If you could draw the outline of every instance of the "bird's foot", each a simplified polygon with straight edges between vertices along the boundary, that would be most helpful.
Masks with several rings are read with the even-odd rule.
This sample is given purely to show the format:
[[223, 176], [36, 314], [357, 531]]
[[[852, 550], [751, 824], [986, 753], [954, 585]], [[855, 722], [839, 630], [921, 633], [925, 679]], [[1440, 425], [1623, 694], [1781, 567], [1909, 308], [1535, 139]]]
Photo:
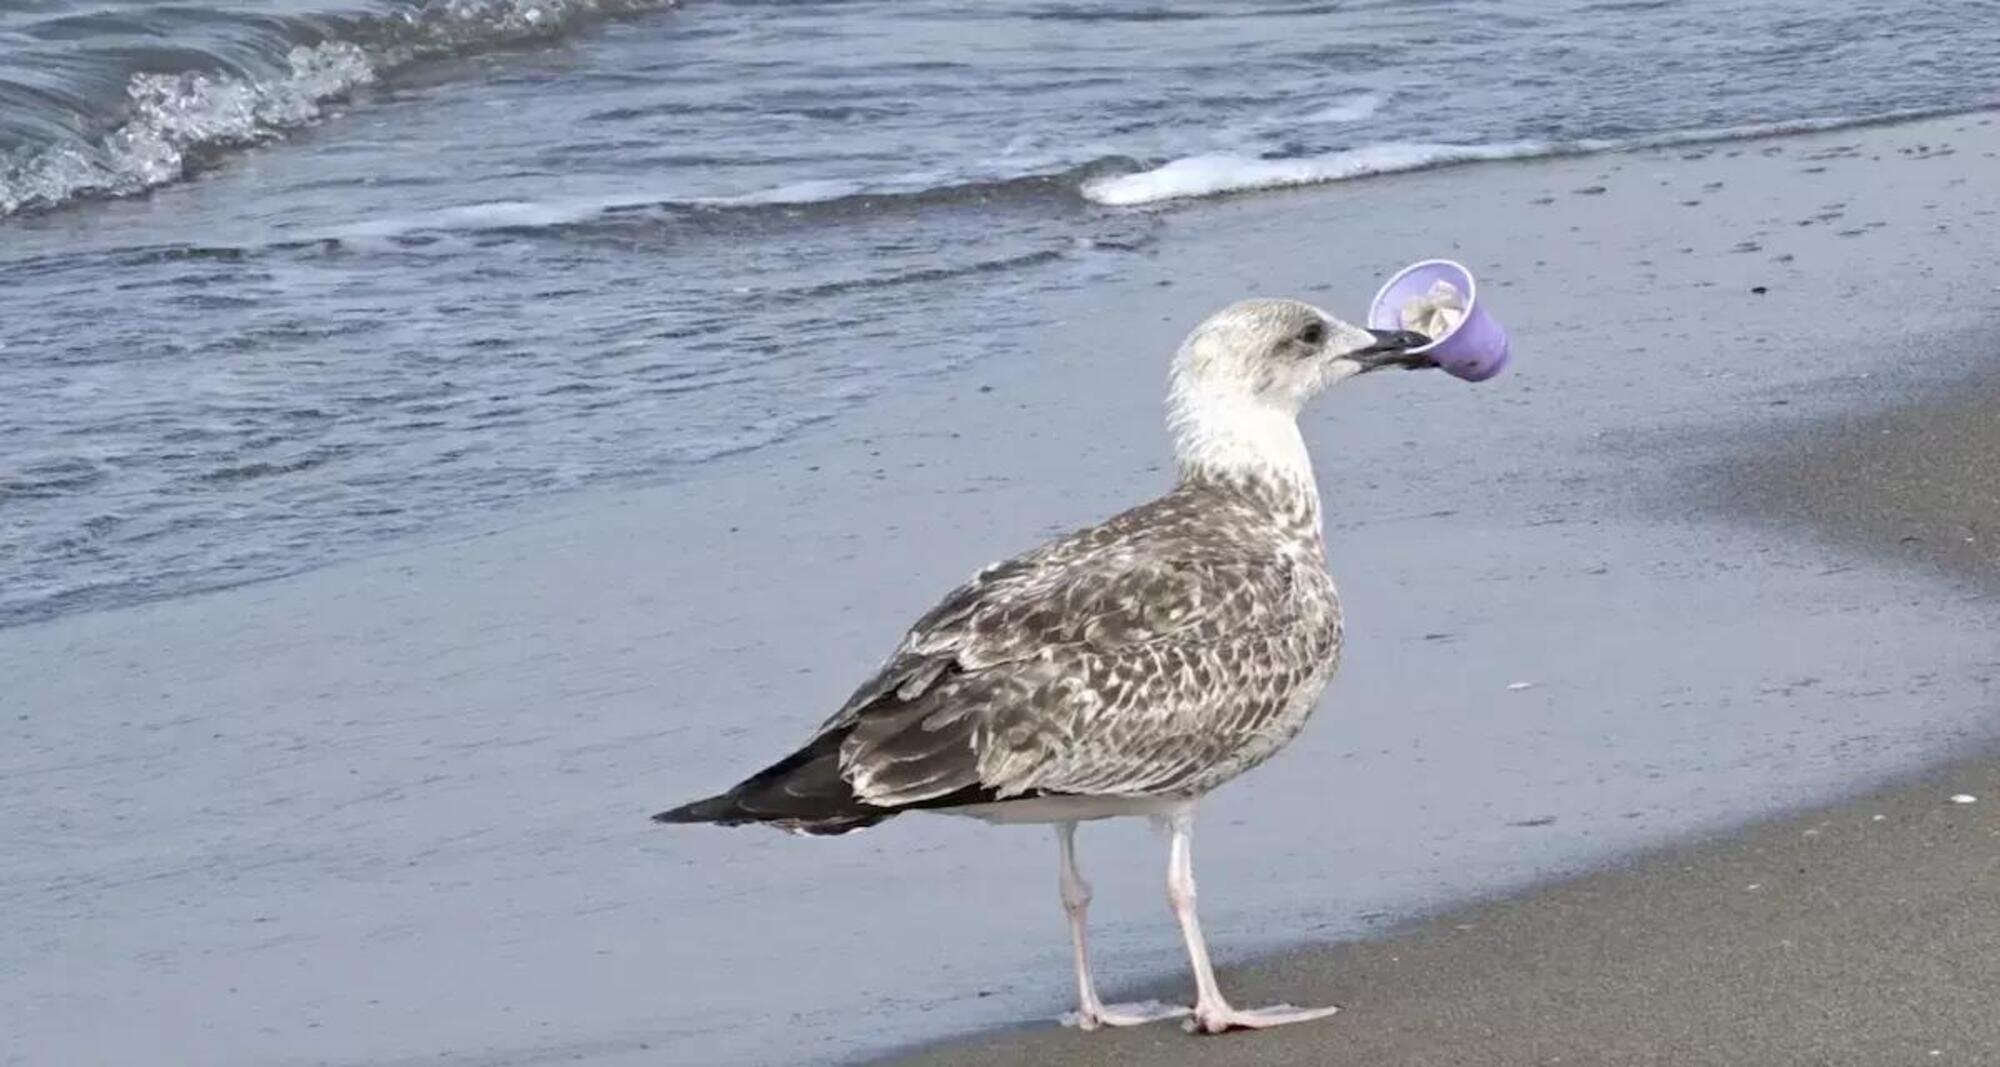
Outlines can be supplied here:
[[1137, 1026], [1157, 1021], [1190, 1015], [1191, 1008], [1168, 1004], [1155, 1000], [1095, 1006], [1064, 1014], [1061, 1019], [1062, 1025], [1088, 1031], [1109, 1027]]
[[1305, 1022], [1329, 1017], [1339, 1011], [1339, 1007], [1300, 1008], [1289, 1005], [1281, 1005], [1252, 1009], [1236, 1009], [1222, 1003], [1214, 1007], [1198, 1006], [1182, 1026], [1191, 1033], [1219, 1034], [1234, 1029], [1263, 1029], [1292, 1023]]

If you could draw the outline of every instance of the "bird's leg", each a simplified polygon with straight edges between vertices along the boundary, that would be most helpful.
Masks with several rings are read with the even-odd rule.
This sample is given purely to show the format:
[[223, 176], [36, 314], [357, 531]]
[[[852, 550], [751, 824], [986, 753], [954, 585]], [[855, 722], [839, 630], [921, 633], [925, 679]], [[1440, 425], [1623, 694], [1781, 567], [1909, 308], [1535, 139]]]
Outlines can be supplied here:
[[1197, 987], [1197, 999], [1192, 1015], [1184, 1025], [1191, 1032], [1219, 1033], [1236, 1028], [1258, 1029], [1328, 1017], [1340, 1010], [1334, 1006], [1304, 1009], [1286, 1005], [1255, 1009], [1235, 1009], [1225, 1000], [1216, 981], [1196, 915], [1196, 892], [1191, 863], [1191, 841], [1194, 811], [1192, 804], [1174, 811], [1168, 818], [1171, 834], [1169, 850], [1168, 898], [1186, 943]]
[[1127, 1004], [1105, 1005], [1098, 996], [1089, 967], [1086, 924], [1086, 915], [1091, 896], [1090, 886], [1082, 877], [1075, 860], [1075, 821], [1055, 824], [1061, 858], [1060, 890], [1072, 937], [1079, 1002], [1078, 1010], [1063, 1017], [1063, 1023], [1085, 1030], [1093, 1030], [1107, 1026], [1130, 1026], [1188, 1014], [1187, 1008], [1151, 1001]]

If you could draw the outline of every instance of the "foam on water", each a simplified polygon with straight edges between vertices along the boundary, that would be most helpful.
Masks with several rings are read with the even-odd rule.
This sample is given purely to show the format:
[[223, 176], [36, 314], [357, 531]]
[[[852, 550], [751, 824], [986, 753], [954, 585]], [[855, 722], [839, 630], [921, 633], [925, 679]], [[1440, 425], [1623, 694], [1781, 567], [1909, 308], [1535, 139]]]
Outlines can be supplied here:
[[15, 166], [0, 168], [0, 217], [30, 207], [55, 205], [84, 195], [112, 196], [136, 193], [181, 178], [195, 153], [257, 143], [318, 118], [322, 102], [376, 79], [376, 66], [358, 45], [333, 41], [316, 47], [295, 46], [286, 57], [287, 73], [266, 80], [197, 73], [135, 75], [128, 88], [130, 118], [97, 143], [65, 142], [29, 154]]
[[1362, 121], [1376, 114], [1385, 102], [1381, 95], [1373, 93], [1363, 93], [1342, 99], [1304, 115], [1295, 121], [1305, 124], [1342, 124]]
[[473, 231], [499, 229], [537, 229], [576, 224], [620, 207], [652, 203], [648, 198], [602, 198], [553, 201], [490, 201], [447, 207], [419, 214], [387, 216], [343, 225], [317, 235], [319, 239], [362, 241], [396, 238], [412, 234], [443, 231]]
[[1082, 192], [1089, 201], [1108, 206], [1132, 206], [1242, 192], [1326, 183], [1465, 163], [1570, 156], [1612, 151], [1693, 145], [1874, 125], [1926, 117], [1985, 110], [1981, 107], [1906, 110], [1861, 116], [1841, 116], [1771, 123], [1677, 130], [1625, 138], [1593, 138], [1562, 141], [1527, 140], [1482, 144], [1383, 143], [1316, 156], [1271, 159], [1228, 153], [1211, 153], [1180, 158], [1138, 173], [1098, 176], [1083, 183]]
[[[106, 116], [66, 116], [70, 120], [111, 119], [111, 129], [96, 136], [82, 134], [12, 148], [0, 142], [0, 217], [84, 198], [133, 195], [182, 178], [204, 154], [266, 142], [320, 118], [323, 105], [415, 60], [556, 37], [593, 18], [675, 5], [678, 0], [433, 0], [381, 16], [340, 21], [342, 36], [323, 41], [321, 21], [308, 18], [291, 25], [280, 20], [280, 34], [307, 38], [277, 54], [243, 63], [224, 45], [205, 56], [199, 43], [161, 52], [161, 64], [185, 63], [191, 52], [208, 68], [143, 70], [129, 76], [122, 101]], [[137, 22], [127, 32], [147, 29]]]
[[1093, 202], [1110, 206], [1128, 206], [1232, 192], [1321, 183], [1461, 162], [1525, 157], [1549, 153], [1551, 147], [1534, 141], [1511, 144], [1477, 145], [1383, 144], [1315, 157], [1288, 159], [1265, 159], [1222, 153], [1185, 157], [1141, 173], [1098, 178], [1085, 183], [1082, 193]]

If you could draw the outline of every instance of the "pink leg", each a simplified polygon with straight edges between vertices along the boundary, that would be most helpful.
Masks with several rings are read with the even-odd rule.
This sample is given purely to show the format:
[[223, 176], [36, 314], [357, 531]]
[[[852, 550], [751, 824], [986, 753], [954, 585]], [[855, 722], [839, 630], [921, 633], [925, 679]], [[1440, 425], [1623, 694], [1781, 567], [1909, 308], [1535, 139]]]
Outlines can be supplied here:
[[1284, 1005], [1255, 1009], [1235, 1009], [1225, 1000], [1216, 981], [1196, 913], [1196, 892], [1191, 863], [1191, 841], [1194, 811], [1191, 804], [1172, 813], [1168, 820], [1171, 832], [1168, 883], [1169, 902], [1183, 934], [1197, 986], [1197, 1000], [1192, 1015], [1184, 1025], [1191, 1032], [1219, 1033], [1238, 1028], [1258, 1029], [1324, 1018], [1338, 1012], [1338, 1007], [1302, 1008]]
[[1189, 1014], [1187, 1008], [1154, 1001], [1108, 1005], [1103, 1003], [1096, 992], [1088, 961], [1086, 915], [1092, 892], [1075, 864], [1075, 822], [1056, 824], [1061, 860], [1060, 888], [1072, 935], [1075, 974], [1079, 1000], [1078, 1010], [1063, 1017], [1063, 1023], [1085, 1030], [1136, 1025]]

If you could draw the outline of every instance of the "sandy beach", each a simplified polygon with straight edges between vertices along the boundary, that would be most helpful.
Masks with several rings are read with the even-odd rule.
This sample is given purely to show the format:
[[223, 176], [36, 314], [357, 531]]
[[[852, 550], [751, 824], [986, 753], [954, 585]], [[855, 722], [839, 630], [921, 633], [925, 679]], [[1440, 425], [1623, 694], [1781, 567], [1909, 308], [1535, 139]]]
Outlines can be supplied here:
[[[0, 1063], [693, 1064], [850, 1062], [894, 1054], [911, 1063], [1977, 1063], [1992, 1046], [2000, 770], [1976, 759], [1994, 739], [1994, 427], [1980, 382], [2000, 301], [1984, 265], [2000, 232], [1994, 120], [1968, 116], [1765, 140], [1449, 169], [1179, 207], [1136, 256], [1076, 259], [1025, 307], [964, 323], [1005, 338], [1010, 357], [901, 383], [896, 397], [663, 485], [582, 493], [461, 535], [276, 581], [0, 631], [8, 743], [0, 760], [0, 832], [33, 846], [0, 877], [0, 1003], [20, 1006]], [[1347, 1007], [1323, 1027], [1201, 1041], [1170, 1028], [1081, 1036], [1051, 1022], [1069, 1004], [1067, 953], [1047, 832], [914, 817], [836, 841], [649, 826], [646, 813], [723, 785], [801, 737], [895, 641], [898, 626], [979, 565], [1160, 490], [1169, 476], [1159, 407], [1166, 354], [1203, 313], [1245, 294], [1299, 295], [1353, 318], [1389, 270], [1437, 254], [1473, 264], [1517, 339], [1516, 369], [1481, 387], [1414, 373], [1362, 381], [1307, 416], [1351, 638], [1344, 675], [1292, 750], [1206, 804], [1197, 844], [1205, 923], [1233, 995]], [[1175, 994], [1185, 972], [1159, 888], [1160, 848], [1140, 826], [1085, 830], [1098, 962], [1110, 988]]]

